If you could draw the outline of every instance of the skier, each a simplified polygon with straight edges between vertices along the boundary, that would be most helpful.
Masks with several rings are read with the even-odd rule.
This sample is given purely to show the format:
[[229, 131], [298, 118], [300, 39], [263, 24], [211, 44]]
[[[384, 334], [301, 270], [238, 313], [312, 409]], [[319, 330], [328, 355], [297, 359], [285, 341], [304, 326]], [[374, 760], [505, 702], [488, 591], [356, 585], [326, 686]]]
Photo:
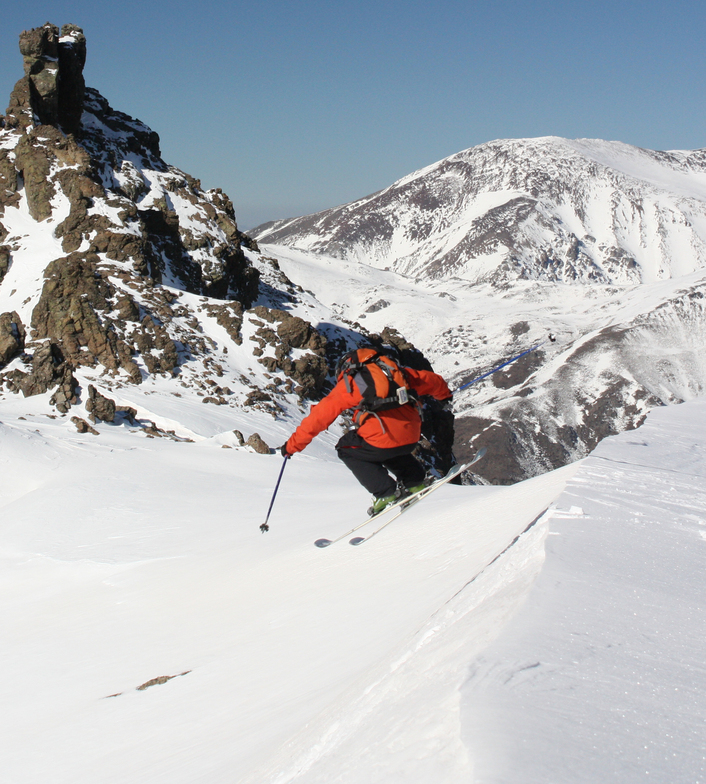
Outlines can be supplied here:
[[421, 436], [420, 395], [429, 395], [440, 401], [451, 401], [452, 394], [443, 378], [431, 371], [417, 370], [400, 366], [390, 346], [381, 348], [367, 347], [348, 352], [339, 360], [335, 372], [337, 383], [331, 392], [313, 407], [307, 416], [280, 450], [283, 456], [289, 457], [302, 450], [321, 432], [329, 427], [341, 413], [352, 410], [355, 429], [344, 434], [336, 445], [337, 454], [365, 489], [373, 494], [373, 505], [367, 512], [373, 517], [404, 495], [422, 490], [425, 486], [426, 471], [412, 454]]

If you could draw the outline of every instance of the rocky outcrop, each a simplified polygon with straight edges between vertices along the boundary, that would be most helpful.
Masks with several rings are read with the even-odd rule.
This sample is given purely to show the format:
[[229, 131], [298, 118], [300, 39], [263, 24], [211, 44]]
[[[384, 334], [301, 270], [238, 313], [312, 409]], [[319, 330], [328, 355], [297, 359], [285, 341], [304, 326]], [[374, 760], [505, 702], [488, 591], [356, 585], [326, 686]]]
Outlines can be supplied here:
[[[0, 215], [1, 217], [6, 206], [16, 203], [19, 199], [17, 177], [17, 172], [10, 151], [4, 149], [0, 149]], [[0, 241], [4, 240], [6, 232], [0, 224]]]
[[73, 416], [71, 419], [72, 423], [76, 426], [77, 431], [82, 434], [89, 433], [95, 435], [100, 435], [99, 431], [94, 428], [87, 422], [83, 419], [77, 416]]
[[86, 411], [88, 411], [92, 422], [94, 423], [98, 420], [110, 423], [114, 422], [116, 411], [116, 406], [115, 401], [101, 394], [93, 385], [88, 385], [88, 398], [85, 404]]
[[26, 397], [44, 394], [56, 386], [56, 390], [50, 400], [50, 404], [55, 406], [61, 413], [66, 413], [72, 405], [78, 401], [79, 385], [73, 374], [73, 367], [66, 360], [59, 346], [51, 343], [45, 343], [35, 348], [31, 359], [29, 372], [17, 369], [4, 374], [2, 378], [12, 392], [21, 392]]
[[219, 325], [225, 329], [229, 336], [237, 346], [243, 343], [241, 328], [242, 330], [244, 308], [240, 302], [235, 301], [222, 304], [207, 304], [204, 308], [205, 312], [210, 316], [214, 317]]
[[80, 125], [85, 85], [82, 73], [86, 56], [86, 42], [82, 30], [74, 25], [65, 25], [61, 31], [54, 25], [48, 23], [41, 27], [23, 32], [20, 36], [20, 49], [23, 59], [25, 76], [17, 83], [12, 93], [6, 119], [6, 127], [23, 129], [35, 124], [62, 126], [67, 133], [74, 133]]
[[[251, 311], [257, 318], [252, 321], [257, 328], [252, 340], [259, 346], [254, 352], [258, 357], [258, 361], [272, 373], [280, 370], [297, 384], [294, 390], [301, 398], [317, 398], [323, 390], [328, 373], [328, 364], [326, 356], [327, 339], [308, 322], [283, 310], [258, 306]], [[292, 349], [304, 350], [308, 353], [299, 356], [293, 356]], [[274, 348], [274, 355], [264, 352]]]
[[77, 404], [80, 387], [72, 371], [71, 365], [65, 362], [58, 378], [58, 384], [56, 390], [50, 399], [50, 404], [56, 407], [56, 409], [62, 413], [67, 413], [71, 406]]
[[41, 296], [33, 312], [31, 324], [33, 338], [37, 340], [48, 339], [62, 348], [63, 354], [70, 357], [75, 364], [93, 366], [99, 363], [110, 370], [117, 371], [121, 366], [131, 375], [140, 374], [130, 357], [131, 352], [124, 341], [120, 341], [105, 316], [106, 311], [111, 309], [107, 302], [115, 297], [115, 289], [98, 271], [98, 257], [94, 254], [75, 253], [53, 261], [47, 266], [45, 275], [46, 279]]
[[9, 268], [10, 264], [10, 260], [11, 256], [9, 248], [0, 245], [0, 282], [1, 284]]
[[258, 433], [253, 433], [244, 444], [260, 454], [270, 454], [271, 450]]
[[[259, 294], [259, 274], [243, 253], [244, 235], [238, 230], [232, 203], [220, 189], [204, 191], [198, 181], [162, 161], [158, 135], [141, 122], [114, 110], [97, 91], [86, 87], [83, 76], [87, 43], [81, 29], [72, 24], [60, 28], [48, 23], [19, 36], [25, 75], [14, 88], [4, 125], [4, 143], [0, 151], [0, 213], [24, 194], [31, 217], [37, 222], [58, 221], [53, 234], [60, 239], [65, 256], [51, 261], [46, 268], [44, 289], [30, 320], [33, 341], [50, 341], [74, 367], [99, 365], [114, 374], [125, 373], [133, 383], [140, 383], [144, 374], [175, 373], [180, 362], [170, 294], [158, 295], [162, 281], [186, 291], [224, 300], [215, 316], [238, 343], [243, 312]], [[0, 283], [9, 268], [13, 244], [0, 245]], [[200, 338], [189, 339], [181, 325], [182, 345], [198, 345]], [[8, 233], [0, 222], [0, 243]], [[140, 291], [140, 305], [131, 292]]]
[[25, 342], [25, 329], [19, 316], [16, 312], [0, 314], [0, 367], [4, 366], [24, 350]]

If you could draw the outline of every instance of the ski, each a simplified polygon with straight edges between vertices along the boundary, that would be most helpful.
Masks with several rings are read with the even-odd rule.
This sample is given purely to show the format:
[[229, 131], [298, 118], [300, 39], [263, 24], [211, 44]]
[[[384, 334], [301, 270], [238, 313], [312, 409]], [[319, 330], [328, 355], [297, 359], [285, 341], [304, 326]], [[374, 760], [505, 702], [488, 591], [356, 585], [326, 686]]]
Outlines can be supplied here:
[[486, 452], [486, 448], [482, 447], [470, 462], [459, 466], [452, 467], [446, 475], [432, 484], [431, 486], [403, 501], [393, 516], [366, 537], [355, 537], [349, 540], [349, 544], [357, 546], [371, 539], [395, 520], [411, 507], [436, 490], [450, 481], [482, 458]]
[[348, 537], [374, 520], [378, 520], [386, 516], [391, 512], [396, 512], [391, 518], [367, 537], [354, 537], [349, 543], [357, 545], [369, 539], [389, 524], [410, 507], [432, 492], [453, 479], [481, 459], [486, 454], [486, 448], [482, 447], [470, 462], [453, 466], [446, 475], [429, 486], [414, 494], [405, 497], [385, 508], [381, 513], [368, 518], [340, 536], [332, 540], [324, 538], [316, 540], [314, 544], [321, 549], [336, 543]]

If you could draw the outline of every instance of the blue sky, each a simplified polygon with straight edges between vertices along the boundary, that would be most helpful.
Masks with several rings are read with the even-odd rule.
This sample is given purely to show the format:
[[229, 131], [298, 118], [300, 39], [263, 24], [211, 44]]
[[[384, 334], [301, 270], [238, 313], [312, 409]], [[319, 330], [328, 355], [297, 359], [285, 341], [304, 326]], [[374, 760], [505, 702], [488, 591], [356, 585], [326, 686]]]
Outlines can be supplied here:
[[50, 21], [60, 26], [70, 21], [82, 27], [88, 38], [87, 83], [101, 92], [115, 108], [139, 118], [160, 134], [164, 159], [200, 179], [205, 187], [221, 187], [233, 200], [241, 229], [264, 221], [312, 212], [362, 197], [417, 169], [456, 152], [492, 139], [551, 135], [613, 139], [653, 149], [688, 149], [706, 147], [706, 15], [701, 2], [677, 0], [671, 2], [500, 0], [494, 2], [397, 0], [232, 2], [143, 0], [6, 3], [0, 33], [0, 101], [6, 101], [23, 68], [17, 44], [20, 31]]

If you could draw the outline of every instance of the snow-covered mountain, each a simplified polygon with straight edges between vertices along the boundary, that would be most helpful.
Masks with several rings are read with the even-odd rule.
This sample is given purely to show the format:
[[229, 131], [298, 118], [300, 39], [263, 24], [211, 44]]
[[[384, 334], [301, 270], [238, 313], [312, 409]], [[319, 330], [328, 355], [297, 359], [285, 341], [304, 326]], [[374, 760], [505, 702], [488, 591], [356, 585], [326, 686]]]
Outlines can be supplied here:
[[[232, 203], [220, 189], [204, 190], [196, 179], [162, 161], [158, 135], [139, 121], [113, 109], [98, 91], [85, 86], [82, 73], [87, 43], [80, 27], [44, 25], [19, 36], [26, 74], [15, 86], [0, 131], [0, 390], [0, 400], [11, 394], [43, 396], [47, 411], [71, 416], [77, 427], [96, 431], [98, 421], [180, 438], [210, 437], [222, 421], [211, 408], [227, 405], [243, 437], [253, 438], [249, 448], [269, 449], [273, 418], [287, 420], [289, 433], [330, 382], [329, 368], [341, 353], [370, 337], [340, 320], [307, 289], [285, 277], [275, 258], [260, 255], [256, 244], [238, 229]], [[437, 446], [432, 436], [426, 454], [442, 471], [451, 464], [451, 440]], [[411, 361], [424, 361], [402, 335], [388, 331], [385, 338], [397, 343]], [[185, 413], [193, 405], [202, 411], [196, 420]]]
[[[267, 254], [290, 259], [282, 267], [294, 276], [306, 256], [312, 265], [349, 275], [356, 264], [368, 272], [357, 277], [350, 293], [332, 292], [326, 301], [347, 317], [374, 329], [388, 322], [403, 331], [458, 388], [502, 360], [542, 343], [542, 347], [481, 384], [457, 396], [456, 455], [465, 458], [476, 445], [488, 445], [493, 457], [478, 471], [491, 482], [509, 482], [561, 465], [588, 453], [604, 436], [637, 426], [650, 408], [700, 395], [706, 386], [704, 299], [706, 274], [706, 151], [658, 153], [614, 142], [545, 138], [491, 142], [458, 154], [412, 174], [380, 192], [358, 201], [313, 215], [262, 226], [252, 232]], [[559, 337], [554, 346], [545, 339], [550, 331]]]
[[[85, 40], [79, 27], [45, 25], [20, 36], [25, 68], [0, 127], [0, 628], [2, 632], [0, 782], [314, 784], [388, 782], [624, 784], [703, 781], [704, 682], [702, 677], [706, 406], [701, 400], [654, 411], [640, 430], [610, 438], [578, 462], [602, 437], [640, 424], [651, 407], [698, 396], [706, 383], [703, 268], [672, 250], [664, 274], [616, 283], [582, 274], [554, 280], [526, 255], [528, 273], [517, 276], [411, 275], [378, 258], [258, 243], [239, 232], [229, 199], [161, 160], [156, 133], [114, 109], [82, 80]], [[333, 453], [341, 426], [334, 425], [291, 462], [273, 454], [331, 380], [326, 366], [344, 350], [378, 334], [397, 344], [408, 362], [429, 360], [456, 388], [507, 356], [538, 347], [515, 364], [456, 395], [458, 456], [488, 444], [476, 478], [510, 486], [446, 486], [363, 546], [313, 547], [316, 537], [335, 537], [360, 521], [369, 500]], [[450, 458], [450, 445], [435, 430], [424, 454], [438, 466]], [[282, 480], [266, 537], [259, 533], [278, 475]], [[507, 240], [531, 236], [530, 219]], [[702, 196], [683, 197], [695, 216]], [[699, 153], [671, 156], [685, 165]]]
[[20, 37], [26, 73], [14, 88], [0, 134], [0, 402], [18, 394], [40, 398], [47, 414], [65, 416], [81, 429], [121, 425], [140, 433], [194, 439], [213, 437], [223, 423], [216, 409], [225, 406], [242, 438], [263, 451], [284, 439], [331, 382], [329, 368], [342, 351], [378, 335], [398, 344], [408, 362], [430, 362], [456, 389], [509, 356], [540, 346], [514, 365], [456, 396], [456, 439], [429, 404], [424, 454], [439, 470], [483, 445], [490, 450], [475, 479], [507, 484], [585, 456], [604, 436], [637, 426], [651, 407], [699, 396], [706, 385], [703, 248], [706, 183], [703, 153], [654, 153], [614, 143], [545, 139], [485, 144], [410, 175], [379, 194], [315, 216], [281, 222], [248, 238], [238, 229], [231, 201], [219, 190], [204, 190], [196, 179], [161, 160], [157, 133], [115, 109], [82, 79], [87, 44], [79, 27], [44, 25]]
[[405, 177], [384, 190], [349, 204], [300, 218], [266, 224], [251, 231], [259, 242], [285, 245], [342, 259], [352, 259], [429, 280], [455, 278], [504, 286], [518, 280], [619, 284], [649, 282], [687, 274], [706, 266], [706, 149], [690, 152], [655, 152], [616, 142], [547, 138], [495, 141], [466, 150]]

